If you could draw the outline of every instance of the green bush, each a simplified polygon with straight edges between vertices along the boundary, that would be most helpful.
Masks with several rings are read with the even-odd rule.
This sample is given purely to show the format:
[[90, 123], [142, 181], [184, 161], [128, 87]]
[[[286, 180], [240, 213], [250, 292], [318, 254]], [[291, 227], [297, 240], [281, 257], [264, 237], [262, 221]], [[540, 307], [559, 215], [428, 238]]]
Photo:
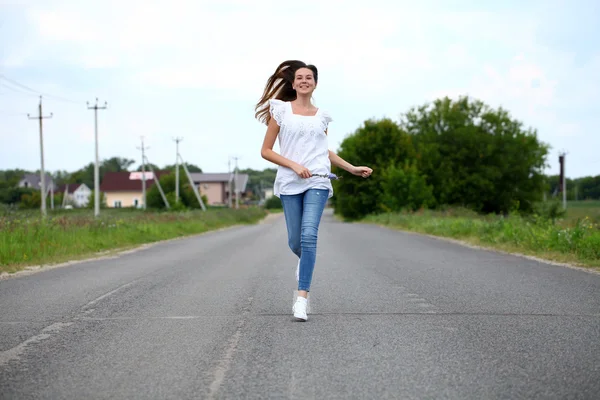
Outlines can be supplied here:
[[566, 211], [563, 207], [561, 203], [557, 201], [553, 201], [549, 202], [544, 202], [537, 204], [534, 210], [534, 215], [541, 219], [549, 220], [554, 223], [557, 219], [562, 218], [566, 215]]
[[[201, 208], [199, 204], [193, 189], [184, 173], [179, 175], [179, 204], [176, 206], [178, 210], [184, 208], [197, 209]], [[176, 177], [174, 173], [171, 173], [160, 176], [159, 181], [160, 185], [168, 201], [171, 208], [175, 207]], [[157, 185], [155, 184], [147, 191], [147, 202], [148, 208], [159, 209], [164, 209], [165, 205]], [[208, 201], [207, 197], [203, 194], [202, 199], [206, 206]]]
[[[87, 203], [85, 207], [88, 209], [94, 209], [95, 207], [95, 194], [94, 190], [92, 190]], [[103, 192], [100, 192], [100, 200], [99, 205], [100, 209], [106, 209], [107, 207], [105, 195]]]
[[276, 196], [272, 196], [266, 200], [264, 208], [268, 209], [282, 209], [283, 207], [280, 198]]
[[468, 207], [479, 212], [507, 214], [516, 210], [532, 214], [534, 204], [540, 200], [545, 186], [545, 179], [542, 173], [548, 152], [548, 146], [539, 140], [534, 129], [524, 127], [521, 122], [512, 118], [506, 110], [492, 108], [478, 100], [462, 97], [457, 100], [444, 98], [422, 106], [413, 108], [405, 114], [400, 126], [413, 137], [420, 171], [427, 177], [427, 183], [433, 185], [433, 192], [437, 203]]
[[419, 172], [415, 165], [410, 165], [407, 161], [402, 168], [392, 164], [381, 173], [383, 178], [382, 183], [383, 194], [381, 200], [381, 207], [385, 212], [406, 210], [415, 211], [421, 208], [427, 208], [433, 205], [435, 201], [433, 193], [432, 187], [426, 183], [425, 179]]
[[401, 163], [414, 160], [415, 152], [411, 137], [395, 123], [389, 119], [369, 120], [353, 134], [345, 138], [340, 147], [338, 155], [353, 165], [365, 165], [373, 168], [373, 174], [367, 180], [350, 174], [345, 171], [334, 168], [333, 172], [339, 175], [343, 178], [333, 182], [335, 196], [332, 204], [335, 208], [336, 213], [349, 220], [358, 219], [368, 214], [381, 210], [381, 204], [383, 193], [383, 183], [385, 179], [381, 172], [394, 163]]

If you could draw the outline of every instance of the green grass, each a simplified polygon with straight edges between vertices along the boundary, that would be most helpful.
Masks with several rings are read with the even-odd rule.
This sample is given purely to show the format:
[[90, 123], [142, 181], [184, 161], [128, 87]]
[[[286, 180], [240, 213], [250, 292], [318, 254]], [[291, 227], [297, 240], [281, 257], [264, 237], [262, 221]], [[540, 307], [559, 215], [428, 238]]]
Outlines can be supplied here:
[[595, 269], [600, 269], [600, 224], [596, 220], [598, 202], [579, 204], [573, 202], [566, 216], [554, 223], [536, 216], [524, 217], [513, 215], [505, 218], [500, 216], [481, 216], [467, 210], [451, 209], [445, 212], [424, 211], [415, 213], [396, 213], [367, 216], [363, 221], [405, 230], [461, 240], [473, 244], [505, 251], [530, 255], [549, 260], [570, 263]]
[[99, 219], [93, 218], [93, 212], [89, 210], [71, 210], [50, 212], [46, 219], [42, 220], [39, 215], [39, 210], [33, 211], [5, 212], [0, 215], [0, 272], [14, 272], [30, 265], [43, 265], [88, 257], [98, 253], [118, 249], [124, 249], [147, 243], [189, 235], [196, 234], [237, 224], [247, 224], [256, 223], [267, 214], [263, 209], [257, 207], [244, 209], [209, 209], [205, 212], [197, 210], [181, 212], [155, 212], [125, 209], [119, 210], [102, 210]]
[[575, 201], [567, 202], [566, 216], [560, 223], [564, 226], [574, 226], [577, 222], [577, 220], [588, 218], [596, 224], [600, 224], [600, 201], [594, 200], [588, 201]]

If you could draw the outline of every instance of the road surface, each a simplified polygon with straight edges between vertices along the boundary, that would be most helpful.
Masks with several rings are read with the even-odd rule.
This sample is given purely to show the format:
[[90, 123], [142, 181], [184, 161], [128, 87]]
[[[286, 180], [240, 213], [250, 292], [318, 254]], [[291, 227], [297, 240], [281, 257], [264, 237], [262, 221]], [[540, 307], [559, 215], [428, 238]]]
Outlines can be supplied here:
[[281, 217], [256, 226], [238, 227], [180, 240], [167, 242], [113, 259], [92, 261], [0, 281], [0, 395], [2, 399], [264, 399], [268, 398], [313, 399], [393, 398], [410, 399], [600, 399], [600, 275], [502, 254], [468, 248], [440, 240], [368, 225], [338, 223], [328, 210], [321, 223], [317, 263], [311, 294], [311, 313], [307, 322], [295, 322], [291, 313], [296, 260], [288, 249], [284, 222]]

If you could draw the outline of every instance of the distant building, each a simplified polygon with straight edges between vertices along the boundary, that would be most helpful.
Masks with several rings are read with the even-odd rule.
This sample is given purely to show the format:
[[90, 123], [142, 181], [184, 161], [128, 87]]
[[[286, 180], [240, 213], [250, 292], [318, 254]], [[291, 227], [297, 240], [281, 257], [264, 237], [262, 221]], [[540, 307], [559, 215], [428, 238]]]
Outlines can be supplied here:
[[[121, 172], [109, 172], [105, 173], [100, 186], [100, 192], [104, 193], [106, 206], [112, 208], [132, 207], [141, 208], [143, 204], [142, 172], [133, 172], [123, 171]], [[146, 190], [149, 190], [154, 184], [154, 176], [152, 172], [145, 171], [146, 185]], [[155, 171], [157, 178], [172, 172], [170, 171]]]
[[[104, 176], [99, 190], [104, 194], [107, 207], [141, 207], [143, 194], [142, 189], [141, 172], [107, 172]], [[236, 184], [233, 173], [189, 173], [201, 196], [204, 195], [207, 199], [207, 205], [227, 205], [229, 200], [229, 183], [233, 192], [232, 205], [235, 201], [235, 191]], [[237, 174], [237, 187], [240, 194], [240, 202], [244, 201], [250, 193], [247, 189], [247, 184], [250, 177], [246, 174]], [[153, 176], [151, 172], [146, 172], [146, 189], [149, 190], [154, 184]], [[155, 171], [159, 180], [162, 175], [173, 173], [173, 171]], [[187, 178], [184, 171], [179, 172], [187, 183]]]
[[88, 186], [83, 183], [79, 184], [68, 184], [60, 185], [55, 192], [55, 194], [59, 193], [63, 193], [63, 206], [69, 204], [69, 203], [74, 205], [77, 207], [84, 207], [88, 204], [92, 191]]
[[[24, 174], [24, 175], [18, 184], [18, 187], [27, 188], [31, 188], [35, 190], [41, 190], [41, 178], [40, 174]], [[53, 189], [56, 190], [52, 176], [47, 172], [45, 175], [45, 187], [48, 193]]]
[[229, 204], [229, 196], [232, 195], [232, 205], [235, 201], [235, 195], [236, 185], [240, 196], [240, 201], [244, 200], [248, 194], [247, 185], [249, 178], [249, 174], [237, 174], [237, 181], [234, 173], [190, 173], [192, 179], [194, 183], [199, 189], [201, 195], [206, 195], [209, 205], [225, 205]]

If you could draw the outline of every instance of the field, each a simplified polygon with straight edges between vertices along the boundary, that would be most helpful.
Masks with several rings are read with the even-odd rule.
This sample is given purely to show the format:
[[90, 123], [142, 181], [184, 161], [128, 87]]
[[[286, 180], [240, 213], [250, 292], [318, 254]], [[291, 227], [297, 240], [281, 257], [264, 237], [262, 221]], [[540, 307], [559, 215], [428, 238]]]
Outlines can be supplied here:
[[566, 215], [554, 222], [542, 216], [523, 217], [516, 215], [504, 216], [481, 216], [471, 211], [460, 209], [452, 209], [442, 212], [426, 211], [411, 213], [382, 214], [367, 217], [362, 221], [410, 231], [457, 239], [476, 245], [517, 253], [535, 256], [549, 260], [574, 264], [600, 270], [600, 201], [568, 202]]
[[199, 210], [180, 212], [155, 212], [125, 209], [102, 210], [99, 218], [95, 219], [91, 210], [83, 210], [49, 211], [48, 218], [41, 220], [39, 210], [31, 211], [3, 211], [0, 215], [0, 272], [14, 272], [30, 265], [42, 265], [83, 258], [96, 254], [117, 249], [126, 249], [138, 245], [187, 235], [196, 234], [237, 224], [247, 224], [256, 223], [267, 214], [263, 209], [255, 207], [246, 209], [208, 209], [205, 213]]
[[582, 219], [587, 218], [593, 221], [597, 224], [600, 224], [600, 200], [593, 200], [591, 201], [575, 201], [567, 203], [567, 213], [564, 219], [559, 222], [565, 226], [572, 226], [576, 223], [578, 219]]

